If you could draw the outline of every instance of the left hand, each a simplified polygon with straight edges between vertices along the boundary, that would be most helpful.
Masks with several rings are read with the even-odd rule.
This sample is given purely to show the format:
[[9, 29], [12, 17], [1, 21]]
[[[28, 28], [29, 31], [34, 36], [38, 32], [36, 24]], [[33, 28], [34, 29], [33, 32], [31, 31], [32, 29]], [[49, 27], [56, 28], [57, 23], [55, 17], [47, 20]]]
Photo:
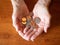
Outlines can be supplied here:
[[50, 19], [51, 17], [48, 11], [47, 7], [36, 4], [33, 10], [33, 15], [34, 13], [33, 18], [38, 17], [41, 19], [40, 23], [36, 25], [40, 26], [39, 27], [38, 29], [32, 29], [28, 27], [27, 26], [24, 30], [25, 35], [23, 36], [28, 40], [32, 40], [33, 41], [37, 36], [43, 32], [43, 31], [47, 33], [47, 30], [50, 25]]

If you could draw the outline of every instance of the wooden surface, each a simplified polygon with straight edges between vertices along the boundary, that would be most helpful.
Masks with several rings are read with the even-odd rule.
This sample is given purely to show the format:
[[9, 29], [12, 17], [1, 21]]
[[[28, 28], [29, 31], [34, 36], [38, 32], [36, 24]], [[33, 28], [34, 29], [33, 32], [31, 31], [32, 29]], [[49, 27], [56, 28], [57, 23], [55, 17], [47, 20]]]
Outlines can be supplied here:
[[60, 45], [60, 1], [58, 0], [53, 0], [49, 9], [52, 17], [51, 22], [51, 26], [48, 30], [48, 33], [47, 34], [43, 33], [39, 36], [36, 38], [34, 42], [30, 41], [26, 41], [19, 36], [17, 32], [16, 32], [14, 27], [12, 25], [12, 18], [11, 20], [12, 12], [12, 6], [10, 0], [0, 0], [0, 45]]

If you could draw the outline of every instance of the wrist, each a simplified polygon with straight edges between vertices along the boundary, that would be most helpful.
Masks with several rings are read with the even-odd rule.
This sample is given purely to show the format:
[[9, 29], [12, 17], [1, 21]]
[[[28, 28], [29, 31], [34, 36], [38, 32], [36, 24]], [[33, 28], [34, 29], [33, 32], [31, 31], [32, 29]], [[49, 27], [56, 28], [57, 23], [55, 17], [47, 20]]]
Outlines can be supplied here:
[[37, 3], [39, 5], [46, 7], [48, 7], [51, 1], [52, 0], [38, 0]]
[[25, 4], [24, 0], [11, 0], [13, 8], [13, 10], [15, 10], [23, 7]]

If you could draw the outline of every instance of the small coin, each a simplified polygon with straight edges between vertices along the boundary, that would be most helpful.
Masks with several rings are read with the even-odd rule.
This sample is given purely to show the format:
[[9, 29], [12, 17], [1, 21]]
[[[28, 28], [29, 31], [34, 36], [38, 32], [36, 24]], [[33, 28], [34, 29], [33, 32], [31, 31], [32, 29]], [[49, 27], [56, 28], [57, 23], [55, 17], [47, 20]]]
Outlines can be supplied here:
[[26, 17], [22, 17], [22, 24], [26, 24], [27, 23], [26, 20], [27, 20]]
[[40, 19], [39, 17], [35, 17], [34, 20], [35, 23], [38, 24], [39, 24], [41, 20]]

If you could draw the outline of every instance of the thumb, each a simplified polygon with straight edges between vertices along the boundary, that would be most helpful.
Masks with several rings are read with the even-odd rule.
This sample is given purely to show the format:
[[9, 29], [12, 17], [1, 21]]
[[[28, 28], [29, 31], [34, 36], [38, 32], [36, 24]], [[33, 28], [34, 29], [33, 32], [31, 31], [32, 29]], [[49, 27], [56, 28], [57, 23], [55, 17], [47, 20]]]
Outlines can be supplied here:
[[44, 32], [47, 33], [47, 30], [50, 26], [51, 17], [50, 14], [47, 18], [46, 16], [44, 27]]
[[47, 29], [51, 26], [49, 25], [45, 25], [44, 28], [44, 32], [47, 33]]

